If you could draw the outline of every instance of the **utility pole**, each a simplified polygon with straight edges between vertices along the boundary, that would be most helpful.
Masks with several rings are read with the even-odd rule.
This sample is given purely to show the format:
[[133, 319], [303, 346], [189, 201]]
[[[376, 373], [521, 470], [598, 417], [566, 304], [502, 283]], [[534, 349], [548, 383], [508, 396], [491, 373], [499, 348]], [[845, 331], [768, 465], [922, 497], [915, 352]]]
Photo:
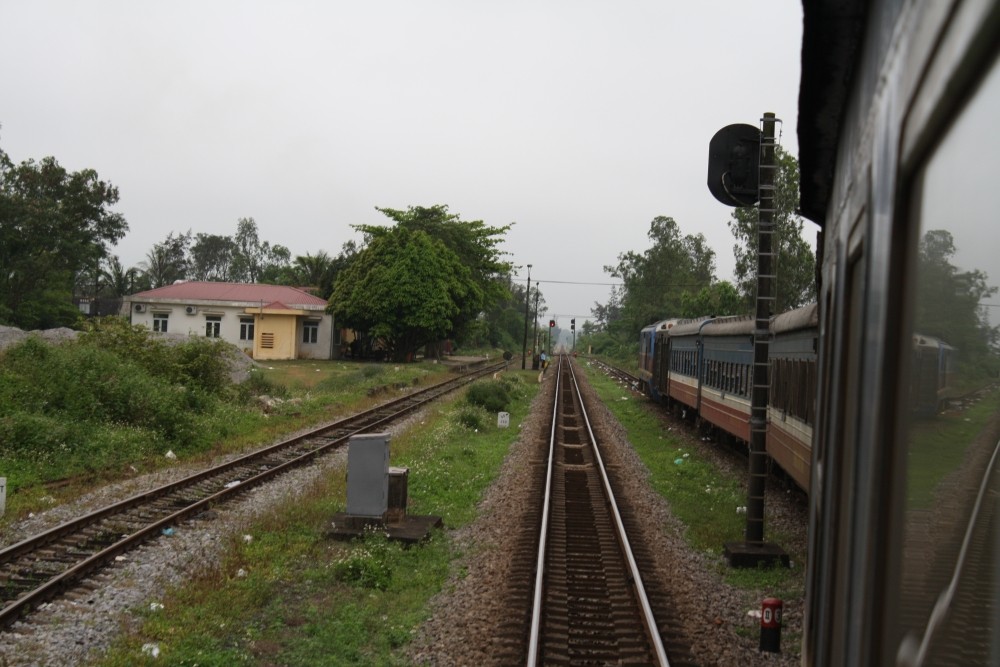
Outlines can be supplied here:
[[522, 352], [522, 370], [526, 370], [527, 342], [528, 322], [529, 310], [530, 278], [530, 271], [533, 265], [529, 264], [527, 266], [527, 286], [525, 294], [525, 313], [524, 330]]
[[537, 328], [538, 320], [538, 307], [539, 289], [540, 283], [536, 283], [536, 289], [534, 311], [534, 320], [533, 343], [533, 350], [537, 352], [538, 342]]

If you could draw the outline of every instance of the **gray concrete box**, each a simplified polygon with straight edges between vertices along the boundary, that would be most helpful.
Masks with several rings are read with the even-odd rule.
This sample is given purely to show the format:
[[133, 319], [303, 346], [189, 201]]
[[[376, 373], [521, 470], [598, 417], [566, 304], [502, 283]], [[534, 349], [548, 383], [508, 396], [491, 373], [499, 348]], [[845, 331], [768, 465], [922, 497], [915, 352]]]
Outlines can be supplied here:
[[388, 507], [389, 467], [389, 445], [390, 437], [388, 433], [372, 433], [352, 436], [349, 441], [347, 487], [347, 515], [384, 519]]

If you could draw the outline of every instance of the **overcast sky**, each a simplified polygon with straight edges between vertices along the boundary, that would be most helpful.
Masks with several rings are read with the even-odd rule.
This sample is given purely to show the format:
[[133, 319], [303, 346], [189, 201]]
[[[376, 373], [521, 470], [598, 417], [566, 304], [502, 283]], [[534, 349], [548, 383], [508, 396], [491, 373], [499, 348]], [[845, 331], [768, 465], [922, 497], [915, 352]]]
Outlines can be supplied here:
[[[446, 204], [463, 219], [513, 225], [504, 246], [517, 266], [532, 264], [531, 277], [565, 329], [570, 317], [587, 317], [595, 301], [606, 303], [612, 278], [602, 270], [624, 252], [646, 250], [648, 225], [657, 214], [674, 217], [684, 233], [703, 233], [716, 251], [718, 277], [730, 279], [733, 267], [730, 209], [712, 199], [706, 185], [708, 142], [717, 129], [734, 122], [756, 124], [765, 110], [778, 114], [783, 147], [797, 156], [796, 125], [802, 11], [799, 0], [473, 1], [324, 2], [0, 0], [0, 145], [15, 162], [52, 155], [68, 170], [92, 168], [121, 189], [118, 207], [131, 229], [114, 250], [126, 266], [136, 265], [170, 231], [234, 235], [239, 217], [254, 217], [262, 239], [287, 246], [295, 256], [324, 250], [335, 256], [345, 241], [360, 238], [349, 225], [388, 223], [375, 207]], [[807, 222], [806, 237], [812, 243], [816, 228]]]

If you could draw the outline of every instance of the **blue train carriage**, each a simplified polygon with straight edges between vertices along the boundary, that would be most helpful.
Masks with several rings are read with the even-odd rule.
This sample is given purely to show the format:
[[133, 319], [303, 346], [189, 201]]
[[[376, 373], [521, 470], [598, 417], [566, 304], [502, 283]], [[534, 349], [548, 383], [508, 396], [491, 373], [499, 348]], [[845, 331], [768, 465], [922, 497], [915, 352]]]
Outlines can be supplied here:
[[659, 350], [668, 366], [666, 373], [660, 373], [658, 389], [660, 395], [667, 397], [672, 405], [678, 405], [685, 415], [688, 409], [697, 412], [700, 393], [701, 343], [701, 328], [711, 322], [713, 318], [680, 320], [666, 332], [667, 341]]
[[913, 338], [913, 365], [911, 373], [911, 387], [913, 411], [920, 416], [933, 416], [944, 408], [949, 397], [949, 389], [953, 382], [957, 357], [955, 348], [935, 337], [914, 333]]
[[769, 347], [769, 363], [770, 383], [767, 434], [767, 451], [772, 460], [780, 466], [801, 489], [809, 492], [813, 429], [815, 421], [817, 385], [818, 307], [816, 303], [775, 316], [771, 322], [771, 337]]
[[704, 324], [701, 330], [702, 362], [701, 386], [698, 406], [700, 418], [744, 442], [748, 442], [750, 438], [750, 392], [752, 380], [754, 318], [747, 316], [730, 316], [716, 318]]
[[653, 381], [655, 353], [655, 345], [657, 332], [666, 330], [677, 320], [663, 320], [644, 327], [640, 332], [639, 343], [638, 374], [640, 381], [640, 390], [658, 401]]

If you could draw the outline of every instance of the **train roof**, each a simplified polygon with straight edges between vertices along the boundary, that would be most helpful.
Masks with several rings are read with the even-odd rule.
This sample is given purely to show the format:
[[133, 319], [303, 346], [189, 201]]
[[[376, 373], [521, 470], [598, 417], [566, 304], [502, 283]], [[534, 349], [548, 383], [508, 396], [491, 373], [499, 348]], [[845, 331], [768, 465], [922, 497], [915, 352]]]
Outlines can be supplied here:
[[699, 318], [678, 320], [669, 332], [669, 336], [674, 336], [693, 335], [699, 332], [703, 324], [715, 318], [709, 317], [703, 317]]
[[720, 336], [733, 335], [752, 334], [755, 327], [755, 318], [751, 316], [742, 315], [744, 316], [728, 316], [716, 318], [704, 326], [702, 330], [703, 335], [708, 336]]
[[778, 334], [797, 330], [818, 327], [818, 303], [813, 303], [806, 306], [779, 314], [772, 319], [771, 326], [772, 333]]
[[651, 324], [644, 327], [640, 330], [641, 332], [660, 331], [667, 330], [673, 327], [675, 323], [680, 320], [675, 319], [666, 319]]

